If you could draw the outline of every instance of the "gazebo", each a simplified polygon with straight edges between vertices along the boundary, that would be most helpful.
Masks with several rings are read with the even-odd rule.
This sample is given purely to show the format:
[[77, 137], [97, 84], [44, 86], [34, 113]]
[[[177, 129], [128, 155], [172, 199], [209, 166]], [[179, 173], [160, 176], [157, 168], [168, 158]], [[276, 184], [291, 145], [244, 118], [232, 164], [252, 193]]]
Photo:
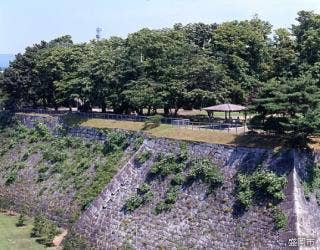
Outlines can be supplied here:
[[225, 119], [228, 120], [228, 115], [229, 113], [229, 118], [231, 121], [231, 112], [242, 112], [243, 110], [245, 117], [245, 123], [246, 121], [246, 112], [247, 108], [244, 106], [233, 104], [228, 103], [224, 104], [221, 104], [204, 108], [202, 109], [207, 111], [210, 120], [211, 120], [214, 114], [214, 112], [225, 112]]

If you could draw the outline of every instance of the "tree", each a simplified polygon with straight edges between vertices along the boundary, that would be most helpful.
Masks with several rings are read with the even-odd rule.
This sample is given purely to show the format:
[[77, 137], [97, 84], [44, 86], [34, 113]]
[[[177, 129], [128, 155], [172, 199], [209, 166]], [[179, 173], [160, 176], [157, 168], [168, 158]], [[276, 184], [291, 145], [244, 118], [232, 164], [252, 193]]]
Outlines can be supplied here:
[[273, 73], [275, 77], [288, 77], [297, 76], [298, 71], [297, 64], [297, 56], [296, 56], [294, 40], [292, 35], [287, 29], [282, 28], [275, 30], [275, 35], [274, 35], [272, 52], [273, 66]]
[[[311, 128], [310, 118], [314, 111], [319, 107], [320, 89], [317, 87], [316, 82], [310, 75], [303, 75], [295, 79], [282, 78], [278, 80], [274, 79], [264, 86], [259, 96], [254, 103], [255, 110], [260, 114], [259, 117], [266, 130], [271, 130], [281, 132], [292, 132], [297, 133], [303, 129], [302, 124], [306, 124], [309, 123]], [[304, 133], [305, 137], [310, 133]], [[312, 131], [312, 129], [307, 128], [308, 131]]]

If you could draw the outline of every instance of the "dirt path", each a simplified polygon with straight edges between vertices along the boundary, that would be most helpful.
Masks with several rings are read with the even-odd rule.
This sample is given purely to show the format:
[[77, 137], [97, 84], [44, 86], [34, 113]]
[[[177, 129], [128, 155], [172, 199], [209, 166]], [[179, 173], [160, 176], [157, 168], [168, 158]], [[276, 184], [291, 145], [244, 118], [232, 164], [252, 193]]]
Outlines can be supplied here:
[[66, 235], [67, 235], [68, 231], [65, 229], [61, 229], [62, 232], [59, 235], [55, 236], [54, 241], [53, 239], [53, 244], [55, 247], [59, 247], [61, 244], [61, 243]]

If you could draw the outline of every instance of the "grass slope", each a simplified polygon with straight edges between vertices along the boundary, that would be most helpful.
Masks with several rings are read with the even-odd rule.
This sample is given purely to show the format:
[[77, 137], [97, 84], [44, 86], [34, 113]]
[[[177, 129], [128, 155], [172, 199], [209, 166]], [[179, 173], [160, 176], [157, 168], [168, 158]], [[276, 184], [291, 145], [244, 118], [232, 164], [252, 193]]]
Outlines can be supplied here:
[[46, 248], [38, 243], [37, 243], [35, 239], [31, 238], [30, 235], [32, 227], [32, 220], [28, 219], [26, 226], [22, 227], [16, 227], [15, 223], [16, 223], [18, 219], [17, 216], [10, 216], [0, 213], [0, 249], [7, 250], [29, 250], [56, 249], [60, 248]]

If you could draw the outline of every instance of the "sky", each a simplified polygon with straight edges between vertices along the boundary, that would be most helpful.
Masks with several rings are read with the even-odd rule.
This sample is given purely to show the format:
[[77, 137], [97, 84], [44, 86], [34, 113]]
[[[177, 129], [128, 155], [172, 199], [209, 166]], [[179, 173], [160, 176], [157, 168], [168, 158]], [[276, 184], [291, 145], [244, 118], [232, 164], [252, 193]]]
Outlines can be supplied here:
[[89, 41], [95, 37], [97, 26], [102, 28], [102, 37], [119, 36], [124, 37], [144, 27], [156, 28], [172, 27], [176, 22], [185, 24], [194, 22], [217, 23], [225, 21], [250, 19], [256, 13], [261, 18], [272, 23], [274, 28], [283, 27], [290, 27], [295, 21], [296, 15], [299, 10], [313, 10], [320, 13], [320, 0], [0, 0], [0, 53], [15, 53], [23, 52], [25, 47], [43, 40], [49, 41], [59, 36], [68, 34], [72, 36], [75, 42]]

